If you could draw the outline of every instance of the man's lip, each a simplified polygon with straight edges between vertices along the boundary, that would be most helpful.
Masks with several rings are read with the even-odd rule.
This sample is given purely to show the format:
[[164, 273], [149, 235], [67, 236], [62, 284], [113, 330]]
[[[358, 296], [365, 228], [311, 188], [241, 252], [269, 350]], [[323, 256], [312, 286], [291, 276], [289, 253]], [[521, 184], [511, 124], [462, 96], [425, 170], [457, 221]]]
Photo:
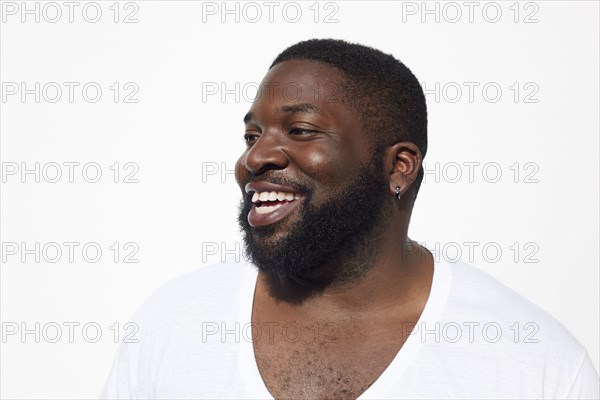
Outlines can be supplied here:
[[263, 181], [255, 181], [245, 184], [245, 191], [248, 195], [252, 192], [259, 192], [257, 193], [275, 191], [279, 192], [298, 193], [298, 191], [291, 187], [282, 185], [274, 184], [269, 182]]
[[299, 198], [289, 202], [284, 200], [279, 207], [272, 212], [261, 214], [257, 213], [257, 206], [255, 203], [250, 210], [247, 217], [249, 224], [253, 227], [263, 226], [272, 224], [281, 220], [285, 218], [295, 210], [300, 204], [304, 197]]

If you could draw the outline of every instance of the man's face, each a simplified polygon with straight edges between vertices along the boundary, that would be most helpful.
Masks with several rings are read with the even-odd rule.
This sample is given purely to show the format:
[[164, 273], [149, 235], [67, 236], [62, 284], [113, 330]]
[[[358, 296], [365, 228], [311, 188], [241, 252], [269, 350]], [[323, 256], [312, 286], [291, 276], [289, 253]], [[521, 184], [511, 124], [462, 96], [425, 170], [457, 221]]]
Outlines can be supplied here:
[[[342, 77], [336, 69], [314, 61], [294, 60], [280, 63], [272, 68], [261, 83], [261, 90], [245, 119], [247, 148], [236, 164], [236, 178], [244, 194], [238, 220], [243, 232], [246, 251], [252, 262], [262, 271], [289, 277], [312, 278], [333, 274], [340, 275], [340, 271], [326, 271], [342, 257], [355, 256], [354, 252], [367, 237], [381, 231], [386, 225], [391, 209], [381, 159], [372, 154], [370, 139], [363, 130], [359, 117], [339, 100], [340, 92], [333, 89], [340, 86]], [[360, 271], [341, 271], [342, 275], [358, 275]], [[370, 254], [361, 254], [361, 259], [369, 258]]]

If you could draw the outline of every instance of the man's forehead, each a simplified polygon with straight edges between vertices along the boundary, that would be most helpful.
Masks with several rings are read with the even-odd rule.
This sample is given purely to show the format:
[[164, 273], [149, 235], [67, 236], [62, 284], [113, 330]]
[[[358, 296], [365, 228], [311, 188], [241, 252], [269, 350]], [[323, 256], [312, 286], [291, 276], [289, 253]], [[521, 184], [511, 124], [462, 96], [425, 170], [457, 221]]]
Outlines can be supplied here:
[[322, 116], [328, 113], [332, 106], [337, 107], [341, 102], [340, 94], [343, 81], [343, 77], [337, 69], [320, 62], [308, 60], [290, 60], [281, 62], [272, 67], [264, 78], [259, 87], [249, 113], [244, 117], [245, 122], [252, 117], [254, 112], [259, 108], [266, 106], [279, 113], [309, 113], [318, 114]]
[[293, 59], [291, 60], [283, 61], [273, 66], [266, 74], [265, 78], [275, 75], [287, 75], [310, 76], [321, 77], [325, 76], [336, 77], [341, 77], [341, 71], [332, 65], [320, 61], [304, 59]]
[[[295, 104], [287, 104], [280, 107], [276, 110], [280, 113], [287, 113], [291, 114], [298, 113], [316, 113], [324, 116], [324, 111], [315, 104], [307, 103], [297, 103]], [[247, 123], [254, 119], [254, 115], [251, 109], [244, 117], [244, 122]]]
[[[272, 67], [265, 76], [260, 84], [259, 91], [282, 95], [288, 98], [305, 98], [305, 100], [318, 93], [336, 91], [344, 81], [344, 77], [340, 71], [333, 67], [320, 62], [305, 60], [291, 60], [282, 62]], [[312, 102], [319, 100], [315, 99]]]

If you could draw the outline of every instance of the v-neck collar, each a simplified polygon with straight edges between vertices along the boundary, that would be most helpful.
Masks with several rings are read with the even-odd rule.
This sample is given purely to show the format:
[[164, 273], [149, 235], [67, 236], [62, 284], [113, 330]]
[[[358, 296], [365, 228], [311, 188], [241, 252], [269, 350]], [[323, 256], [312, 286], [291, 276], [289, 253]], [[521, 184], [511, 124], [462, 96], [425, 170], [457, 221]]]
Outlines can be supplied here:
[[[416, 356], [422, 344], [420, 335], [411, 333], [403, 345], [389, 365], [371, 386], [359, 396], [357, 400], [378, 399], [394, 396], [389, 390], [402, 378], [402, 374]], [[423, 326], [434, 326], [439, 320], [449, 294], [451, 283], [451, 266], [444, 259], [434, 260], [434, 268], [431, 288], [426, 304], [416, 325], [417, 329]], [[254, 398], [274, 399], [265, 384], [259, 371], [254, 352], [252, 340], [242, 340], [238, 361], [239, 369], [245, 390]], [[247, 265], [248, 270], [242, 291], [242, 302], [240, 312], [240, 320], [244, 326], [250, 326], [258, 272], [252, 265]]]

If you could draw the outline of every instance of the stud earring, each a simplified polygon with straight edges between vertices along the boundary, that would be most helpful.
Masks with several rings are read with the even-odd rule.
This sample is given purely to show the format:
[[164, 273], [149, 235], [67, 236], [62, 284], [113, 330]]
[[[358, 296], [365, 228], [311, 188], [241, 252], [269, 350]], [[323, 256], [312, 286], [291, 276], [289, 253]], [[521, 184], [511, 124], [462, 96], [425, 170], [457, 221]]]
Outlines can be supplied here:
[[395, 189], [396, 196], [398, 199], [399, 200], [401, 199], [401, 195], [400, 191], [401, 189], [398, 185]]

